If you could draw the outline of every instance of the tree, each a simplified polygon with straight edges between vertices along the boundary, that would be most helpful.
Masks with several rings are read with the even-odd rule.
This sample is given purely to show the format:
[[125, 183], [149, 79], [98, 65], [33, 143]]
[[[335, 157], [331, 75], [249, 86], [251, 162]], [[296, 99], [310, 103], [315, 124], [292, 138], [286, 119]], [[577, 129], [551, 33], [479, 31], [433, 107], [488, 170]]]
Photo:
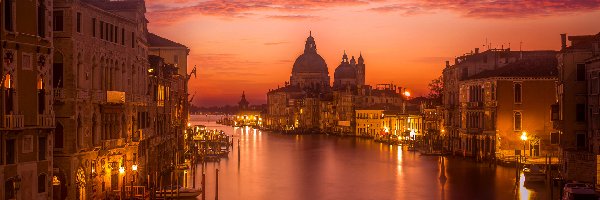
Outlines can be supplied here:
[[441, 75], [437, 78], [432, 80], [428, 85], [430, 91], [428, 97], [428, 98], [435, 102], [440, 103], [442, 103], [443, 95], [443, 76]]

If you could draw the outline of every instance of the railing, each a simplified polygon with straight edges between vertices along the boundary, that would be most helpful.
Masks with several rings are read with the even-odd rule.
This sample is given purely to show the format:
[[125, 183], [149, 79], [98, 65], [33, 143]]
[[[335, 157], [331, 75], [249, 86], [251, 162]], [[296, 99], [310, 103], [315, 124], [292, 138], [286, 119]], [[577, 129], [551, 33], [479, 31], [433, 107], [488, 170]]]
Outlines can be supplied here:
[[38, 126], [43, 127], [51, 128], [55, 127], [55, 119], [53, 115], [38, 115], [37, 122]]
[[489, 107], [497, 107], [497, 101], [488, 101], [487, 103], [486, 101], [486, 106]]
[[24, 116], [22, 115], [5, 115], [3, 121], [4, 119], [4, 127], [2, 128], [12, 129], [16, 129], [25, 127], [24, 126]]
[[101, 90], [96, 90], [98, 91], [93, 91], [92, 96], [92, 100], [98, 102], [106, 102], [106, 92]]
[[[139, 198], [145, 198], [146, 196], [146, 187], [144, 186], [133, 186], [133, 191], [134, 197]], [[126, 197], [130, 197], [130, 196], [132, 193], [132, 186], [125, 186], [125, 193]]]
[[121, 147], [124, 144], [123, 139], [113, 139], [109, 140], [106, 140], [102, 141], [102, 149], [113, 149]]
[[90, 96], [90, 91], [88, 90], [77, 90], [77, 98], [83, 100], [89, 100]]
[[60, 100], [65, 99], [65, 94], [64, 89], [54, 89], [54, 99], [56, 100]]

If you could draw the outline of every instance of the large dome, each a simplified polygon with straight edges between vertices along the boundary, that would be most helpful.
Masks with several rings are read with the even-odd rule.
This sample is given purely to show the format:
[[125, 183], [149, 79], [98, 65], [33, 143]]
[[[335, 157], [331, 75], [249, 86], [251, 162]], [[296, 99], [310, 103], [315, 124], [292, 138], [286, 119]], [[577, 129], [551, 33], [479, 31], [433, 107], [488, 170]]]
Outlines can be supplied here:
[[336, 69], [334, 74], [334, 78], [337, 79], [356, 79], [356, 77], [357, 77], [355, 68], [350, 65], [350, 64], [346, 62], [342, 62]]
[[305, 52], [305, 53], [299, 56], [294, 63], [292, 71], [292, 73], [323, 73], [328, 74], [328, 69], [324, 59], [318, 54], [315, 52]]

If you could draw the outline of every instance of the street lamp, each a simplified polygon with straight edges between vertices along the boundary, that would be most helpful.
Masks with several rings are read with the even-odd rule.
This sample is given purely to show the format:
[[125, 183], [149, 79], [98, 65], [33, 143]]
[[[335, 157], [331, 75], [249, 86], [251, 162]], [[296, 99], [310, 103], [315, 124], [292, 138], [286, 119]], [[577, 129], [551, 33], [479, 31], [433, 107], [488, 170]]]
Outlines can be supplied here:
[[520, 138], [523, 142], [523, 154], [525, 157], [526, 145], [526, 141], [528, 140], [527, 133], [524, 131], [523, 131], [521, 136], [520, 137]]

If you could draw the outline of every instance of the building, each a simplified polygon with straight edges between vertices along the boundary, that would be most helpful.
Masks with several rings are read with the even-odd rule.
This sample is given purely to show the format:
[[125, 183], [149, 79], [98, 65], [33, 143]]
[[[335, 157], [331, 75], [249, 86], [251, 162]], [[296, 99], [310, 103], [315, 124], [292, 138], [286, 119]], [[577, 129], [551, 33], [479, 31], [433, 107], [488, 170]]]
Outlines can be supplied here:
[[246, 98], [245, 93], [244, 91], [241, 96], [241, 100], [238, 103], [238, 111], [234, 117], [234, 126], [244, 126], [261, 127], [263, 122], [261, 110], [256, 108], [257, 107], [251, 107], [250, 104]]
[[[501, 68], [483, 71], [459, 82], [459, 98], [460, 122], [461, 146], [464, 146], [463, 154], [469, 155], [482, 159], [493, 159], [497, 157], [502, 158], [515, 155], [515, 150], [526, 151], [520, 155], [535, 157], [558, 154], [558, 133], [553, 129], [551, 119], [549, 107], [557, 101], [555, 93], [557, 72], [556, 68], [557, 62], [554, 55], [550, 54], [546, 57], [528, 58], [509, 63]], [[524, 141], [520, 139], [522, 135], [526, 135], [528, 139]]]
[[[600, 34], [593, 35], [571, 36], [567, 37], [566, 34], [561, 34], [561, 50], [557, 56], [558, 62], [558, 87], [557, 89], [558, 101], [553, 107], [554, 123], [555, 128], [559, 131], [560, 139], [560, 160], [562, 165], [561, 174], [566, 180], [574, 180], [584, 182], [592, 183], [597, 181], [596, 172], [597, 171], [596, 162], [597, 149], [594, 149], [594, 144], [595, 132], [598, 122], [593, 120], [597, 119], [597, 102], [595, 93], [594, 82], [597, 76], [593, 74], [597, 70], [595, 58], [598, 51], [598, 41], [600, 38]], [[572, 43], [567, 47], [567, 39]]]
[[586, 67], [587, 89], [587, 104], [589, 112], [587, 115], [589, 123], [588, 124], [588, 134], [591, 138], [591, 153], [594, 153], [596, 158], [596, 171], [595, 175], [596, 179], [595, 183], [598, 190], [600, 187], [600, 180], [597, 178], [600, 177], [600, 170], [598, 167], [598, 160], [600, 160], [600, 91], [600, 37], [596, 37], [595, 41], [592, 44], [593, 52], [594, 56], [586, 60]]
[[143, 135], [154, 131], [150, 123], [153, 102], [149, 95], [148, 68], [148, 51], [146, 33], [145, 5], [143, 1], [136, 0], [124, 1], [90, 0], [78, 0], [74, 1], [56, 0], [53, 5], [54, 21], [54, 40], [56, 50], [54, 56], [54, 106], [57, 120], [54, 150], [55, 156], [54, 171], [60, 184], [54, 195], [56, 199], [83, 199], [106, 198], [111, 195], [122, 196], [118, 191], [124, 191], [126, 185], [141, 183], [135, 180], [143, 176], [134, 176], [143, 170], [143, 166], [138, 173], [136, 166], [140, 165], [138, 146]]
[[281, 87], [267, 92], [267, 112], [265, 116], [265, 126], [269, 129], [306, 132], [324, 132], [342, 135], [356, 135], [356, 115], [355, 111], [357, 107], [366, 107], [382, 103], [401, 106], [404, 99], [400, 92], [403, 89], [392, 84], [381, 84], [374, 87], [365, 84], [365, 63], [362, 54], [358, 57], [358, 63], [352, 56], [350, 60], [345, 51], [340, 63], [334, 72], [333, 86], [331, 86], [327, 66], [324, 60], [317, 52], [315, 40], [311, 34], [306, 40], [304, 53], [299, 56], [294, 63], [290, 80]]
[[48, 0], [18, 1], [14, 0], [2, 0], [0, 6], [2, 13], [0, 35], [0, 54], [2, 58], [0, 66], [1, 77], [0, 84], [0, 183], [0, 199], [51, 199], [53, 194], [52, 182], [53, 172], [53, 154], [51, 150], [53, 146], [54, 130], [53, 87], [57, 84], [52, 80], [53, 74], [52, 68], [53, 58], [53, 36], [51, 27], [53, 23], [52, 10], [52, 1]]
[[467, 156], [476, 156], [472, 153], [476, 151], [472, 147], [477, 143], [473, 139], [472, 134], [466, 132], [463, 123], [467, 120], [463, 120], [466, 116], [463, 109], [461, 111], [460, 93], [462, 81], [469, 79], [471, 77], [488, 70], [495, 70], [524, 59], [553, 56], [557, 53], [553, 51], [512, 51], [509, 49], [489, 49], [483, 52], [479, 52], [479, 48], [475, 48], [472, 52], [460, 56], [455, 59], [454, 65], [450, 65], [450, 61], [446, 61], [446, 66], [443, 70], [443, 89], [444, 130], [449, 142], [449, 149], [454, 152]]

